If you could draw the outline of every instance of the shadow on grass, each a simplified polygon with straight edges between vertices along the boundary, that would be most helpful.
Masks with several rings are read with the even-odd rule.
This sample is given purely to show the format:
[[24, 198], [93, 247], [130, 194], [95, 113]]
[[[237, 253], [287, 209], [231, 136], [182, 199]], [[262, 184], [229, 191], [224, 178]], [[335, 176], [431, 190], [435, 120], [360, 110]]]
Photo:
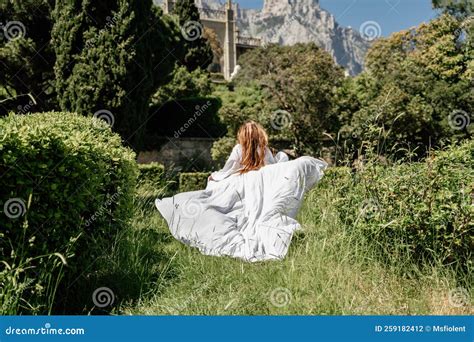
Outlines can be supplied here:
[[83, 272], [78, 278], [63, 282], [70, 285], [66, 288], [61, 288], [58, 292], [58, 304], [54, 314], [90, 314], [97, 315], [120, 314], [116, 309], [124, 303], [133, 303], [148, 296], [160, 294], [165, 287], [169, 286], [178, 275], [171, 252], [167, 252], [166, 246], [174, 241], [171, 235], [164, 227], [164, 222], [153, 204], [155, 197], [144, 198], [140, 195], [137, 199], [134, 218], [131, 225], [126, 229], [118, 234], [107, 250], [102, 252], [92, 265], [85, 265]]
[[293, 236], [291, 242], [291, 244], [293, 247], [294, 248], [299, 245], [306, 241], [306, 233], [303, 231], [296, 231]]

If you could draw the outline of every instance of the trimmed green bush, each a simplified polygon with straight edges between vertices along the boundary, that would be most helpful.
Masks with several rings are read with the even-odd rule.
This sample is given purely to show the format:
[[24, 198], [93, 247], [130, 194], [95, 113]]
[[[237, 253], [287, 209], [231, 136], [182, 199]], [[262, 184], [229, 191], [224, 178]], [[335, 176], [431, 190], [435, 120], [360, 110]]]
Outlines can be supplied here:
[[139, 164], [139, 174], [137, 190], [137, 195], [142, 198], [146, 198], [150, 200], [154, 200], [158, 197], [168, 197], [173, 195], [177, 188], [177, 180], [173, 180], [173, 177], [165, 172], [165, 167], [159, 163], [154, 162], [149, 164]]
[[179, 177], [179, 192], [187, 192], [192, 191], [203, 190], [206, 188], [208, 179], [211, 173], [201, 172], [197, 172], [195, 173], [181, 173]]
[[363, 231], [371, 241], [380, 246], [386, 256], [404, 256], [418, 260], [432, 260], [461, 267], [464, 269], [473, 267], [472, 251], [474, 250], [474, 209], [473, 205], [474, 183], [474, 141], [470, 141], [440, 153], [423, 163], [404, 164], [390, 167], [368, 166], [363, 171], [356, 174], [353, 182], [342, 183], [338, 188], [341, 200], [338, 209], [343, 220], [354, 229]]
[[162, 164], [155, 162], [147, 164], [138, 164], [139, 172], [139, 181], [142, 182], [152, 184], [160, 184], [164, 181], [165, 173], [165, 168]]
[[[64, 293], [55, 293], [54, 282], [61, 277], [47, 261], [54, 255], [68, 265], [65, 271], [63, 285], [67, 287], [68, 283], [84, 272], [93, 272], [94, 261], [109, 244], [113, 237], [128, 221], [132, 212], [132, 202], [138, 172], [133, 151], [123, 146], [119, 135], [113, 133], [104, 121], [69, 113], [50, 112], [24, 116], [11, 115], [0, 120], [0, 207], [3, 211], [0, 216], [1, 235], [0, 246], [1, 259], [14, 268], [28, 260], [26, 267], [18, 276], [17, 282], [28, 281], [32, 289], [20, 294], [24, 301], [35, 308], [32, 312], [44, 312], [51, 309], [55, 297], [65, 301]], [[49, 256], [45, 258], [32, 259], [40, 256]], [[17, 307], [18, 312], [25, 308]]]

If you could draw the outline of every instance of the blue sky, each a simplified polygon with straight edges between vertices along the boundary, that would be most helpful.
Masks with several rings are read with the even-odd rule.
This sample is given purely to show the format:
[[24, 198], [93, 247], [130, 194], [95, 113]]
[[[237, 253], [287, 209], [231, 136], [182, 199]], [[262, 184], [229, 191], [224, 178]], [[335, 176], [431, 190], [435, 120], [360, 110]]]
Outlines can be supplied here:
[[[431, 0], [320, 0], [321, 7], [329, 11], [336, 17], [336, 21], [344, 26], [350, 26], [358, 30], [362, 24], [367, 21], [375, 21], [380, 24], [382, 31], [382, 35], [386, 36], [393, 32], [399, 31], [419, 24], [433, 18], [438, 14], [432, 9]], [[233, 0], [239, 3], [241, 7], [250, 8], [261, 8], [263, 4], [263, 0]]]

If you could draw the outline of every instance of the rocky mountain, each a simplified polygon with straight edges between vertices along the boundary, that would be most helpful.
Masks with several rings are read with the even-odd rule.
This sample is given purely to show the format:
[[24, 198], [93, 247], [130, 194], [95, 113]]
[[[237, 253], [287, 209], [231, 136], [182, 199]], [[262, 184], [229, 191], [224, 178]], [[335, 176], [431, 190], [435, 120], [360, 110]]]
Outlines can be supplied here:
[[[338, 64], [344, 67], [350, 75], [356, 75], [362, 71], [365, 55], [370, 45], [359, 33], [350, 28], [343, 27], [337, 23], [335, 18], [332, 14], [320, 7], [319, 0], [265, 0], [263, 10], [253, 10], [237, 8], [238, 27], [241, 35], [261, 38], [265, 42], [278, 43], [284, 45], [292, 45], [299, 42], [305, 43], [314, 42], [330, 53]], [[224, 1], [214, 0], [196, 0], [197, 6], [215, 8], [222, 8]]]
[[[319, 0], [264, 0], [263, 10], [243, 9], [236, 5], [237, 15], [237, 24], [241, 35], [246, 36], [260, 38], [265, 42], [286, 45], [292, 45], [299, 42], [303, 43], [314, 42], [331, 54], [337, 63], [345, 68], [348, 74], [355, 75], [361, 72], [363, 68], [365, 55], [370, 45], [369, 41], [365, 40], [358, 32], [350, 28], [339, 25], [332, 14], [320, 7]], [[226, 0], [195, 0], [196, 6], [215, 9], [224, 9]]]

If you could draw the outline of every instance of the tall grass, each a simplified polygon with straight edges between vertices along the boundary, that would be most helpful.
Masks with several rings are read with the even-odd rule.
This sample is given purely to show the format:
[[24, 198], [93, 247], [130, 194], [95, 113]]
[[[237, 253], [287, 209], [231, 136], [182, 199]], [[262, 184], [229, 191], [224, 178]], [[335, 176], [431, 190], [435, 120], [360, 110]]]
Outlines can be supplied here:
[[[152, 215], [153, 200], [165, 189], [156, 189], [150, 188], [146, 191], [140, 186], [140, 192], [134, 200], [134, 219], [125, 226], [127, 227], [113, 237], [111, 250], [105, 250], [96, 260], [94, 265], [86, 265], [82, 274], [69, 285], [68, 303], [61, 306], [66, 308], [65, 313], [109, 314], [114, 313], [118, 303], [129, 305], [149, 296], [158, 293], [162, 289], [166, 279], [172, 276], [173, 270], [169, 264], [169, 258], [163, 247], [172, 238], [163, 230], [155, 229], [163, 223], [158, 215]], [[99, 298], [94, 296], [95, 290], [107, 287], [112, 293], [112, 301], [104, 307], [96, 305], [95, 300], [100, 302]]]
[[[404, 255], [394, 256], [399, 261], [393, 260], [388, 264], [383, 262], [378, 251], [365, 235], [353, 230], [341, 220], [335, 208], [340, 199], [332, 188], [325, 186], [314, 189], [309, 193], [299, 216], [303, 229], [294, 236], [288, 256], [282, 261], [251, 264], [228, 258], [208, 257], [174, 240], [169, 234], [165, 223], [150, 201], [143, 200], [135, 220], [136, 231], [151, 229], [163, 237], [154, 248], [162, 256], [157, 266], [162, 273], [147, 287], [148, 291], [133, 301], [119, 303], [113, 310], [118, 314], [131, 314], [238, 315], [259, 315], [294, 314], [298, 315], [347, 314], [468, 314], [473, 312], [470, 304], [460, 306], [450, 300], [450, 295], [459, 285], [459, 276], [451, 269], [440, 264], [415, 264], [408, 262]], [[469, 275], [463, 275], [462, 284], [473, 284]], [[145, 267], [145, 263], [135, 263], [139, 267]], [[466, 290], [472, 293], [472, 286]]]
[[[304, 229], [295, 234], [288, 254], [285, 260], [252, 264], [225, 257], [208, 257], [176, 241], [169, 232], [165, 222], [155, 208], [153, 202], [155, 198], [169, 192], [169, 188], [141, 184], [135, 199], [133, 219], [125, 230], [114, 236], [111, 250], [104, 250], [92, 270], [85, 264], [83, 273], [68, 286], [70, 290], [66, 313], [166, 315], [258, 315], [402, 314], [474, 314], [470, 296], [460, 304], [452, 300], [452, 293], [462, 287], [463, 294], [474, 292], [472, 274], [460, 274], [440, 263], [415, 263], [403, 253], [403, 247], [387, 262], [376, 243], [342, 219], [337, 207], [342, 198], [336, 188], [326, 180], [308, 193], [298, 218]], [[16, 287], [2, 287], [4, 314], [18, 314], [18, 307], [28, 308], [27, 303], [18, 303], [18, 291], [30, 291], [29, 284]], [[105, 307], [97, 307], [93, 300], [93, 292], [100, 287], [109, 287], [113, 293], [113, 303]], [[15, 267], [3, 265], [10, 277], [29, 265], [20, 263]], [[40, 312], [31, 307], [30, 313]], [[350, 182], [350, 177], [344, 180]]]
[[[0, 315], [11, 315], [25, 313], [33, 314], [46, 313], [51, 314], [54, 308], [57, 290], [64, 275], [64, 269], [67, 264], [65, 256], [59, 253], [52, 253], [34, 256], [30, 255], [29, 248], [33, 241], [26, 240], [26, 230], [30, 229], [27, 217], [25, 217], [22, 224], [23, 234], [23, 238], [21, 242], [13, 248], [11, 257], [8, 262], [5, 260], [0, 260]], [[72, 239], [69, 244], [65, 249], [65, 255], [69, 256], [69, 250], [76, 241]], [[13, 245], [10, 240], [8, 244]]]

